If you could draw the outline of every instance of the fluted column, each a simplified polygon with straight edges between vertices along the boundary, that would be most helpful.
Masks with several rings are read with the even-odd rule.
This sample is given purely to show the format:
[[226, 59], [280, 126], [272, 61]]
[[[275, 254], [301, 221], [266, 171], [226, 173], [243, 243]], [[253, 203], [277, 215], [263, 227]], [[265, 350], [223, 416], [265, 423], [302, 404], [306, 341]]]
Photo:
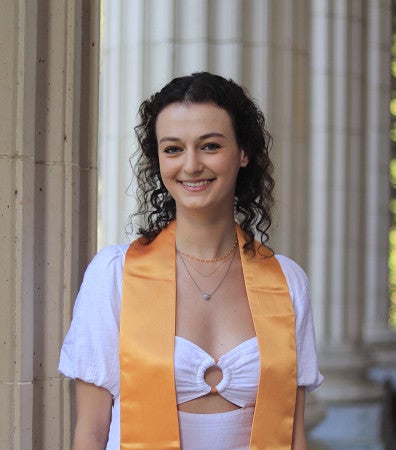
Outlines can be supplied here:
[[391, 37], [391, 2], [380, 2], [370, 0], [370, 12], [367, 22], [368, 43], [367, 48], [366, 70], [367, 82], [367, 103], [365, 120], [367, 125], [365, 133], [365, 157], [367, 162], [365, 172], [365, 242], [365, 265], [364, 269], [365, 279], [365, 311], [363, 327], [363, 338], [366, 344], [375, 346], [395, 343], [395, 334], [390, 328], [388, 318], [390, 306], [387, 277], [387, 268], [388, 246], [386, 237], [390, 228], [389, 205], [390, 192], [389, 171], [389, 104], [391, 88], [390, 83], [390, 60], [389, 49]]
[[275, 165], [276, 199], [276, 210], [274, 214], [274, 229], [272, 233], [271, 243], [277, 251], [290, 256], [306, 269], [307, 259], [306, 245], [307, 233], [307, 180], [309, 172], [308, 124], [309, 72], [309, 17], [307, 13], [308, 2], [304, 0], [272, 2], [268, 11], [270, 54], [268, 61], [267, 87], [268, 91], [268, 122], [274, 138], [272, 156]]
[[[368, 29], [369, 43], [367, 47], [367, 75], [368, 89], [366, 119], [368, 125], [366, 129], [366, 150], [367, 166], [365, 176], [367, 185], [365, 218], [366, 228], [365, 238], [366, 242], [365, 269], [365, 304], [362, 337], [372, 356], [370, 378], [387, 386], [387, 397], [385, 405], [391, 405], [395, 394], [395, 384], [391, 382], [396, 372], [396, 342], [394, 330], [390, 329], [389, 313], [390, 305], [387, 278], [387, 265], [388, 247], [384, 237], [388, 235], [390, 227], [389, 204], [390, 193], [389, 172], [389, 141], [388, 134], [389, 112], [390, 76], [389, 45], [391, 33], [391, 23], [392, 9], [389, 1], [381, 5], [374, 1], [370, 1], [370, 14], [367, 25]], [[383, 427], [387, 448], [392, 449], [395, 444], [395, 431], [393, 417], [385, 412]], [[384, 406], [390, 411], [390, 406]]]
[[[321, 365], [327, 381], [317, 394], [329, 405], [327, 420], [320, 425], [318, 435], [334, 441], [338, 439], [347, 448], [358, 433], [376, 448], [381, 448], [380, 431], [382, 388], [367, 380], [367, 371], [373, 361], [366, 339], [375, 327], [377, 336], [385, 334], [390, 338], [385, 310], [390, 301], [386, 294], [387, 232], [385, 213], [389, 199], [388, 190], [383, 175], [389, 162], [389, 145], [387, 138], [385, 105], [389, 98], [388, 86], [384, 81], [389, 68], [390, 34], [390, 1], [348, 2], [336, 1], [329, 2], [312, 2], [311, 71], [310, 184], [309, 271], [313, 297], [318, 303], [314, 311]], [[342, 429], [348, 416], [348, 429], [335, 436], [334, 429]], [[372, 419], [371, 426], [362, 426], [362, 420]]]
[[59, 376], [57, 369], [60, 346], [70, 322], [72, 304], [85, 266], [95, 250], [96, 208], [96, 139], [99, 11], [97, 2], [64, 1], [52, 0], [44, 2], [3, 1], [0, 19], [1, 46], [0, 109], [0, 182], [1, 222], [0, 251], [3, 263], [0, 278], [2, 312], [0, 316], [0, 448], [16, 450], [70, 448], [71, 423], [69, 383]]

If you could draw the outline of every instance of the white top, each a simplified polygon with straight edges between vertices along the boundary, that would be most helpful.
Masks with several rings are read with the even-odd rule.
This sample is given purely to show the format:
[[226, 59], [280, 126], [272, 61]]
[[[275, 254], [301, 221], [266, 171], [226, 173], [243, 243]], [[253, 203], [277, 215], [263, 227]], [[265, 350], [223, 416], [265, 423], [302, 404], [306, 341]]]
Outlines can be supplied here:
[[249, 450], [250, 435], [254, 411], [252, 406], [228, 412], [212, 414], [193, 414], [179, 411], [178, 416], [180, 431], [181, 450]]
[[[62, 346], [59, 369], [62, 374], [73, 379], [78, 378], [105, 388], [111, 392], [114, 402], [109, 438], [107, 450], [119, 450], [119, 408], [119, 357], [118, 352], [122, 278], [124, 261], [128, 245], [108, 246], [97, 254], [87, 268], [74, 308], [71, 326]], [[296, 328], [297, 366], [298, 371], [297, 382], [298, 386], [305, 386], [308, 392], [319, 386], [323, 378], [318, 369], [310, 298], [307, 278], [304, 272], [295, 262], [283, 256], [276, 255], [285, 275], [295, 312]], [[235, 411], [229, 413], [211, 414], [211, 420], [235, 417]], [[181, 434], [184, 438], [183, 448], [187, 450], [202, 448], [186, 444], [183, 429], [183, 420], [180, 420]], [[195, 416], [198, 421], [202, 421], [204, 415], [188, 414], [189, 421]], [[180, 342], [181, 338], [176, 338], [176, 350]], [[236, 427], [230, 428], [238, 433]], [[179, 356], [175, 355], [175, 363]], [[206, 448], [220, 448], [215, 446]]]
[[216, 362], [213, 357], [197, 345], [188, 340], [177, 336], [175, 340], [175, 347], [174, 366], [177, 404], [198, 398], [211, 392], [212, 388], [205, 380], [205, 371], [212, 366], [216, 366], [222, 371], [222, 378], [215, 388], [220, 395], [229, 401], [241, 407], [254, 406], [257, 394], [260, 369], [259, 350], [257, 336], [247, 340], [223, 355]]

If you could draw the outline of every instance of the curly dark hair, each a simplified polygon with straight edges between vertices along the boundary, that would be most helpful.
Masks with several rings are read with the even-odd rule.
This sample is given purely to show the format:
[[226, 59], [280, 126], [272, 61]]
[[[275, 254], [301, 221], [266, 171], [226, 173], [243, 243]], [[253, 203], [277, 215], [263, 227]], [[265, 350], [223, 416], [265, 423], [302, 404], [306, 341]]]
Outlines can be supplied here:
[[240, 170], [237, 178], [234, 207], [235, 216], [247, 238], [243, 251], [254, 251], [254, 239], [256, 231], [262, 245], [268, 240], [267, 232], [271, 224], [271, 211], [274, 201], [273, 195], [274, 181], [272, 177], [273, 166], [268, 154], [273, 139], [266, 129], [264, 115], [248, 94], [246, 90], [232, 80], [205, 72], [199, 72], [191, 75], [175, 78], [159, 91], [141, 104], [139, 110], [140, 122], [135, 128], [139, 146], [137, 153], [137, 160], [134, 169], [137, 180], [138, 211], [131, 215], [130, 228], [134, 217], [143, 216], [145, 225], [138, 228], [145, 244], [151, 242], [176, 216], [176, 204], [163, 184], [160, 174], [156, 128], [157, 117], [164, 108], [175, 102], [188, 103], [210, 103], [227, 111], [232, 121], [238, 145], [243, 148], [248, 158], [248, 165]]

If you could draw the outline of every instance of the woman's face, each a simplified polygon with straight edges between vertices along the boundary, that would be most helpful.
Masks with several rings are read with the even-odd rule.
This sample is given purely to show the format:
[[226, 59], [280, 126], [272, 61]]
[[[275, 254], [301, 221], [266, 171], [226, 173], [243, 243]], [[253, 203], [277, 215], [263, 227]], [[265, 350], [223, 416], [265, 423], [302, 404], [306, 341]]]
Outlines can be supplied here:
[[161, 111], [157, 118], [156, 129], [159, 157], [160, 171], [163, 183], [175, 201], [178, 214], [189, 211], [214, 212], [220, 214], [233, 212], [236, 181], [239, 170], [247, 165], [248, 159], [243, 150], [238, 147], [231, 119], [226, 111], [210, 103], [181, 103], [177, 102], [169, 105]]

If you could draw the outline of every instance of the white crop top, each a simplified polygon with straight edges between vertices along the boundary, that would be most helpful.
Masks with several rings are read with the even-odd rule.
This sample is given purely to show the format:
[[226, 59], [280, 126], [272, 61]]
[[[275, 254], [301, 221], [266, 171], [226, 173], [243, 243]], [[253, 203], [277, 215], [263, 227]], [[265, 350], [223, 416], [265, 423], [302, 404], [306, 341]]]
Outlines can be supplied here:
[[[247, 340], [220, 357], [217, 362], [205, 351], [197, 345], [188, 340], [177, 336], [175, 340], [175, 349], [174, 362], [177, 405], [197, 398], [212, 392], [216, 392], [229, 401], [241, 407], [254, 406], [257, 392], [260, 368], [258, 342], [256, 337]], [[205, 381], [205, 373], [207, 369], [215, 365], [221, 369], [222, 378], [215, 390]]]

